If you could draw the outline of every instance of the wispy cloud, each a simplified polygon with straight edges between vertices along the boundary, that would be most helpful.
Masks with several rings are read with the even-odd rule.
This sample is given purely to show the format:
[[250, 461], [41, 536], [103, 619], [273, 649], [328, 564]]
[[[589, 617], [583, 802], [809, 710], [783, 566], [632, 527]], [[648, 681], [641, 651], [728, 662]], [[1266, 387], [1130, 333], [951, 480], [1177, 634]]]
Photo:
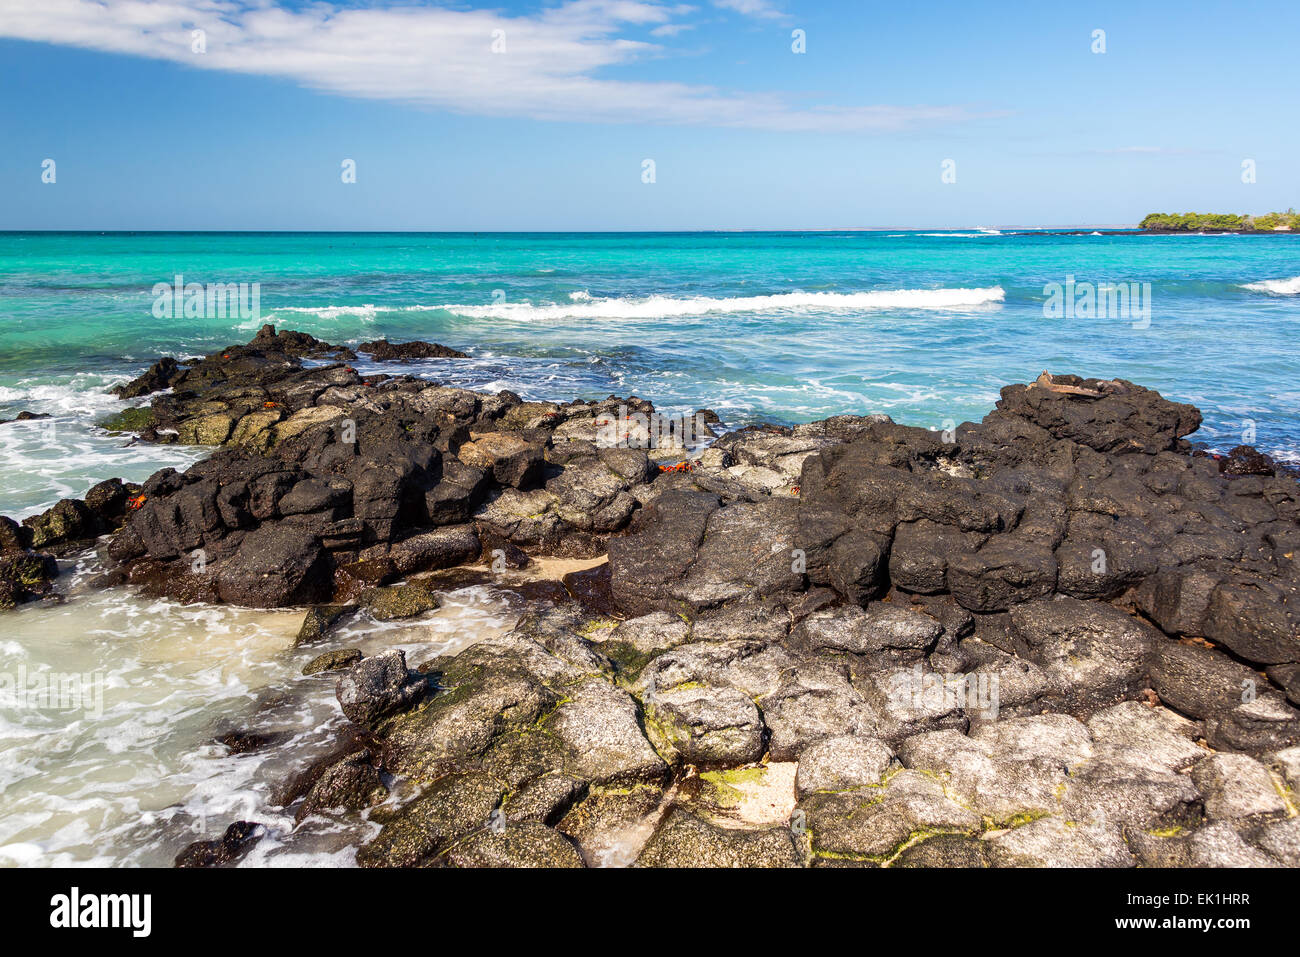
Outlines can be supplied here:
[[713, 5], [719, 8], [762, 19], [785, 19], [787, 15], [784, 11], [768, 0], [713, 0]]
[[[470, 114], [570, 122], [667, 124], [816, 132], [890, 131], [990, 116], [952, 105], [831, 105], [803, 102], [779, 94], [721, 90], [706, 85], [610, 79], [607, 71], [668, 52], [662, 45], [635, 35], [666, 38], [682, 26], [692, 7], [644, 0], [572, 0], [527, 16], [508, 16], [489, 10], [429, 8], [403, 5], [363, 8], [314, 3], [288, 8], [266, 0], [4, 0], [0, 7], [0, 36], [184, 63], [193, 67], [282, 78], [310, 88], [346, 96], [394, 101]], [[760, 18], [780, 13], [766, 0], [716, 0], [717, 5]], [[192, 52], [192, 30], [205, 30], [206, 53]]]
[[1190, 155], [1209, 153], [1218, 151], [1195, 149], [1158, 147], [1160, 146], [1142, 146], [1124, 146], [1109, 148], [1097, 148], [1086, 151], [1094, 154], [1107, 155], [1140, 154]]

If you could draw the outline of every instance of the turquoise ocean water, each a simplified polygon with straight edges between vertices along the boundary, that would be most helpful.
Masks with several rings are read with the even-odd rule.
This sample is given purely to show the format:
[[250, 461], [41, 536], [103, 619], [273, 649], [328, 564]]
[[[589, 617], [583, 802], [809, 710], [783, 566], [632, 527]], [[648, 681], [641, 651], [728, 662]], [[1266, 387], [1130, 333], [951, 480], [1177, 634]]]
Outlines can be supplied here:
[[[161, 354], [194, 354], [248, 339], [264, 321], [344, 344], [377, 337], [430, 339], [471, 352], [472, 360], [431, 360], [415, 368], [443, 381], [480, 389], [510, 388], [531, 399], [644, 395], [668, 412], [713, 407], [732, 427], [762, 420], [792, 422], [846, 412], [886, 412], [902, 423], [939, 428], [987, 413], [1003, 384], [1031, 379], [1043, 370], [1130, 379], [1202, 408], [1207, 422], [1197, 438], [1216, 448], [1231, 447], [1252, 427], [1257, 446], [1287, 459], [1300, 460], [1300, 237], [1170, 236], [873, 231], [859, 232], [578, 234], [430, 234], [0, 233], [0, 419], [24, 409], [55, 414], [49, 421], [0, 425], [0, 513], [23, 516], [109, 476], [140, 480], [162, 465], [191, 462], [202, 450], [143, 447], [95, 429], [94, 420], [121, 407], [103, 389], [136, 374]], [[246, 318], [155, 318], [153, 287], [180, 274], [186, 283], [258, 283], [260, 314]], [[1068, 279], [1099, 284], [1150, 283], [1150, 317], [1044, 315], [1045, 285]]]

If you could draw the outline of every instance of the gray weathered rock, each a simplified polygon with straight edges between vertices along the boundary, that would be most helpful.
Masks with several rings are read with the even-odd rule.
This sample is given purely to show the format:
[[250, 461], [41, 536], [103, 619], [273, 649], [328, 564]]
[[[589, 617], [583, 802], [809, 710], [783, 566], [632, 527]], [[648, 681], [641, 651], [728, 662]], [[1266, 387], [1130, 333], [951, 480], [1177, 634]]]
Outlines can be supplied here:
[[598, 784], [623, 784], [658, 781], [667, 776], [668, 768], [646, 738], [639, 723], [636, 703], [627, 693], [615, 688], [602, 679], [594, 677], [571, 688], [568, 700], [561, 703], [547, 719], [546, 726], [566, 748], [564, 767], [570, 774]]
[[1212, 821], [1231, 821], [1250, 817], [1285, 814], [1288, 808], [1277, 790], [1267, 767], [1246, 755], [1221, 753], [1205, 758], [1192, 768], [1190, 776], [1204, 797], [1206, 817]]
[[653, 738], [656, 733], [662, 738], [661, 752], [675, 754], [685, 763], [708, 767], [740, 765], [756, 761], [762, 757], [764, 724], [753, 701], [741, 692], [731, 688], [689, 687], [678, 686], [647, 696], [645, 701], [647, 720]]
[[801, 797], [819, 790], [840, 790], [868, 785], [879, 785], [893, 761], [893, 753], [885, 743], [876, 738], [853, 736], [839, 736], [821, 741], [804, 750], [799, 759], [796, 780], [797, 792]]
[[803, 864], [802, 854], [797, 849], [790, 829], [782, 827], [759, 829], [722, 828], [707, 822], [678, 807], [673, 807], [666, 814], [636, 860], [638, 867], [673, 867], [684, 868], [707, 867], [797, 867]]
[[997, 835], [989, 841], [989, 859], [994, 867], [1099, 867], [1122, 868], [1135, 866], [1135, 861], [1123, 839], [1120, 829], [1112, 824], [1071, 824], [1059, 817], [1052, 816], [1040, 819]]

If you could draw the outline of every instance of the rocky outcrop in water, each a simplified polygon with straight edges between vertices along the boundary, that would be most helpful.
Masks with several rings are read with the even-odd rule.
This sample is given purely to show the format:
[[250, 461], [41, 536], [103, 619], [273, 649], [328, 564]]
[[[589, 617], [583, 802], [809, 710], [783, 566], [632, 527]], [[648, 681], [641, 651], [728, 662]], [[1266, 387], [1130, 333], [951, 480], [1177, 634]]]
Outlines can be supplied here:
[[[17, 555], [43, 542], [73, 549], [120, 523], [103, 550], [117, 577], [174, 597], [260, 606], [312, 605], [299, 640], [320, 641], [344, 614], [383, 620], [420, 615], [438, 606], [438, 582], [423, 573], [483, 560], [521, 567], [531, 555], [607, 557], [609, 562], [570, 578], [505, 637], [480, 641], [454, 657], [408, 662], [402, 653], [323, 655], [314, 670], [337, 669], [337, 700], [356, 731], [341, 748], [281, 791], [297, 815], [366, 814], [382, 828], [357, 854], [362, 865], [1061, 866], [1300, 864], [1300, 597], [1300, 485], [1267, 457], [1244, 447], [1216, 459], [1187, 443], [1200, 413], [1129, 382], [1054, 376], [1008, 387], [987, 417], [940, 434], [869, 415], [729, 432], [682, 466], [682, 450], [633, 448], [654, 407], [636, 398], [559, 404], [468, 392], [407, 375], [360, 376], [336, 348], [307, 337], [264, 330], [251, 344], [149, 375], [170, 387], [141, 412], [145, 437], [211, 440], [213, 455], [183, 473], [163, 470], [94, 522], [69, 503], [8, 532]], [[628, 431], [609, 444], [611, 422]]]

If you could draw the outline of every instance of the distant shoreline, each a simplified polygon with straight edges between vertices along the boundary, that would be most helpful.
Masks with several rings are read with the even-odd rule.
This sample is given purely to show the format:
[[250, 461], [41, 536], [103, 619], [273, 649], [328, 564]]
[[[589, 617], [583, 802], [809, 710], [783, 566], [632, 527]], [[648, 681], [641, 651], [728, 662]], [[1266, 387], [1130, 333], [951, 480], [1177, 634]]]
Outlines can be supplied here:
[[682, 235], [852, 233], [984, 233], [990, 236], [1061, 236], [1084, 235], [1120, 236], [1177, 235], [1300, 236], [1300, 230], [1179, 229], [1143, 229], [1137, 226], [1099, 226], [904, 227], [885, 227], [733, 228], [723, 227], [692, 229], [651, 228], [639, 229], [450, 229], [442, 230], [386, 229], [326, 230], [298, 229], [203, 229], [181, 230], [159, 229], [0, 229], [0, 236], [133, 236], [146, 235], [281, 236], [305, 235], [334, 236], [378, 236], [387, 235], [432, 236], [517, 235]]

